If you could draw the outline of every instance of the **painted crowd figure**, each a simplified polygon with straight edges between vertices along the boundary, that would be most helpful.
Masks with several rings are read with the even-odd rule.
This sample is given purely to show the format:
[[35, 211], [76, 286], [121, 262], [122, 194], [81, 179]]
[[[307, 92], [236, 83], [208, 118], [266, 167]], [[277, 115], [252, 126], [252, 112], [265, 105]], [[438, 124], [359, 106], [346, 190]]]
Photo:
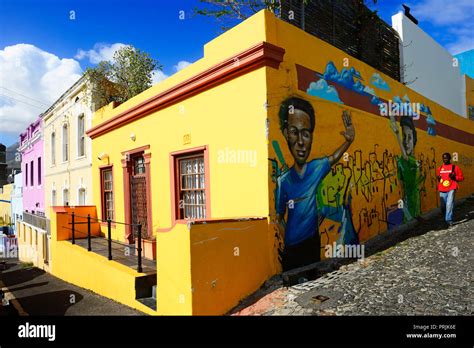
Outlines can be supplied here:
[[400, 126], [402, 133], [400, 137], [400, 131], [393, 116], [390, 117], [392, 130], [394, 131], [401, 150], [401, 156], [397, 156], [397, 176], [402, 186], [404, 222], [407, 222], [421, 215], [421, 208], [420, 187], [425, 178], [421, 174], [420, 165], [414, 155], [414, 151], [417, 140], [417, 133], [411, 116], [402, 116], [400, 119]]
[[347, 111], [343, 111], [342, 118], [345, 130], [339, 133], [345, 138], [343, 143], [332, 155], [308, 161], [313, 141], [313, 133], [315, 129], [315, 113], [311, 104], [306, 100], [296, 97], [290, 97], [281, 104], [279, 115], [280, 126], [294, 161], [294, 165], [278, 177], [275, 197], [277, 224], [279, 231], [284, 240], [284, 247], [282, 255], [282, 266], [284, 271], [316, 262], [320, 260], [321, 245], [319, 231], [319, 220], [317, 202], [317, 190], [318, 186], [331, 169], [339, 160], [355, 139], [355, 130], [352, 124], [351, 116]]
[[447, 153], [442, 154], [443, 165], [437, 168], [438, 189], [440, 196], [440, 203], [443, 216], [447, 225], [451, 227], [453, 224], [453, 214], [455, 195], [456, 192], [459, 187], [458, 182], [464, 181], [463, 173], [459, 167], [451, 163], [451, 155]]

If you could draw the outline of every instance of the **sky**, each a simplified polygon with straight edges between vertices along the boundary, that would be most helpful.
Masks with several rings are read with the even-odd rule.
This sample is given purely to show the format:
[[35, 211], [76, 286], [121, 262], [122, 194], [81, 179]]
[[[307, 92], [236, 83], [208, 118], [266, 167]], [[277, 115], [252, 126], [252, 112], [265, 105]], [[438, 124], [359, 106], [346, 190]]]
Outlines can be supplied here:
[[[20, 133], [78, 79], [86, 68], [96, 65], [100, 60], [111, 59], [116, 49], [128, 44], [147, 52], [163, 66], [163, 71], [156, 71], [153, 78], [156, 83], [202, 57], [204, 44], [222, 33], [221, 24], [211, 17], [193, 16], [193, 9], [202, 6], [200, 0], [0, 0], [0, 142], [8, 146], [16, 142]], [[453, 54], [474, 48], [474, 0], [420, 0], [404, 2], [412, 8], [411, 13], [420, 21], [419, 26]], [[391, 16], [401, 10], [402, 1], [388, 0], [378, 0], [375, 4], [368, 0], [371, 9], [376, 10], [381, 18], [391, 25]]]

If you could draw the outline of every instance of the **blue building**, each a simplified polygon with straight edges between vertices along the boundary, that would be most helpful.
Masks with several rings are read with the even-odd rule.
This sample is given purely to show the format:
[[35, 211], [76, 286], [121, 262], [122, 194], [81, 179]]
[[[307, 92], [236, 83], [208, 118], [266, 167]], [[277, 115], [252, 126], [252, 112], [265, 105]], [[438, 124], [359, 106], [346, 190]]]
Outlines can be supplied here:
[[474, 79], [474, 49], [470, 49], [472, 50], [469, 50], [454, 56], [458, 61], [460, 67], [461, 73], [461, 74], [465, 74]]
[[11, 195], [11, 217], [13, 226], [12, 227], [15, 234], [17, 234], [17, 221], [23, 220], [23, 202], [22, 198], [23, 184], [22, 186], [23, 181], [22, 179], [23, 177], [21, 172], [13, 176], [14, 177], [13, 187]]

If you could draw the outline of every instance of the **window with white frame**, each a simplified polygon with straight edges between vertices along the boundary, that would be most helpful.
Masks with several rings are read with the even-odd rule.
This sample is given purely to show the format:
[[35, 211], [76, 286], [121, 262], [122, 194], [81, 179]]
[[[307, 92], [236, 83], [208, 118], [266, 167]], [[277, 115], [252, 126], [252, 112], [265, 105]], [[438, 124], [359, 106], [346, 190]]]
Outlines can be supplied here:
[[68, 161], [68, 145], [69, 141], [68, 136], [68, 128], [67, 124], [64, 124], [62, 128], [62, 158], [63, 162], [64, 162]]
[[57, 196], [56, 191], [57, 190], [53, 189], [51, 195], [51, 206], [56, 206], [57, 204]]
[[65, 189], [63, 189], [63, 206], [68, 206], [69, 204], [69, 192], [67, 188]]
[[86, 192], [85, 188], [80, 188], [78, 192], [78, 205], [82, 205], [80, 206], [86, 205]]
[[51, 135], [51, 165], [55, 165], [56, 155], [56, 150], [55, 152], [56, 146], [56, 136], [55, 132], [52, 132]]
[[77, 137], [78, 145], [77, 143], [78, 149], [77, 148], [78, 156], [79, 157], [85, 156], [85, 119], [84, 114], [80, 114], [78, 118], [78, 122], [77, 133], [78, 131]]

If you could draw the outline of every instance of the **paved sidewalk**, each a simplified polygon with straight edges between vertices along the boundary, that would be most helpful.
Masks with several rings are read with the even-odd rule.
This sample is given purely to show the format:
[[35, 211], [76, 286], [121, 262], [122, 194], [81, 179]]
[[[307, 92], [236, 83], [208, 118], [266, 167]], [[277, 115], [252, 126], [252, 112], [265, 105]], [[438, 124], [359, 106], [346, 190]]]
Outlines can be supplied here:
[[288, 287], [281, 287], [258, 300], [253, 304], [233, 314], [236, 315], [473, 315], [474, 293], [472, 285], [474, 262], [474, 202], [467, 199], [466, 203], [456, 209], [456, 215], [460, 221], [450, 229], [445, 229], [439, 215], [415, 228], [412, 234], [416, 235], [422, 229], [427, 228], [428, 232], [408, 239], [386, 250], [342, 267], [315, 280]]
[[7, 264], [8, 269], [0, 272], [0, 286], [5, 293], [5, 297], [11, 299], [13, 295], [15, 300], [10, 300], [10, 306], [0, 306], [0, 316], [13, 315], [28, 315], [32, 316], [45, 315], [57, 315], [61, 316], [78, 315], [118, 315], [122, 316], [135, 315], [144, 315], [143, 313], [87, 290], [63, 281], [35, 267], [24, 267], [21, 263], [16, 260], [9, 260]]

